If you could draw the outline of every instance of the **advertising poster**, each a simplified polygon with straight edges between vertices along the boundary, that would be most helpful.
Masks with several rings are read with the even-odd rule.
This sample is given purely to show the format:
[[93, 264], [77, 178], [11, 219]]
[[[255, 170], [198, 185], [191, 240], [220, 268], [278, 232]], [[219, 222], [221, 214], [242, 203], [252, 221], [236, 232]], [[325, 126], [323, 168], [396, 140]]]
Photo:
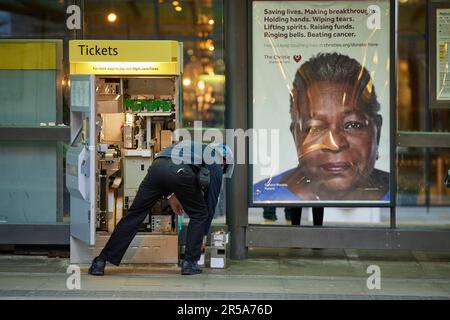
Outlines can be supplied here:
[[437, 9], [436, 14], [436, 33], [437, 41], [436, 43], [437, 47], [436, 68], [437, 66], [436, 75], [436, 85], [436, 99], [439, 101], [446, 101], [450, 100], [450, 71], [449, 73], [450, 55], [449, 51], [450, 43], [450, 9]]
[[254, 131], [251, 144], [253, 205], [276, 205], [318, 203], [322, 204], [379, 205], [390, 203], [390, 84], [390, 10], [389, 1], [252, 1], [252, 127]]

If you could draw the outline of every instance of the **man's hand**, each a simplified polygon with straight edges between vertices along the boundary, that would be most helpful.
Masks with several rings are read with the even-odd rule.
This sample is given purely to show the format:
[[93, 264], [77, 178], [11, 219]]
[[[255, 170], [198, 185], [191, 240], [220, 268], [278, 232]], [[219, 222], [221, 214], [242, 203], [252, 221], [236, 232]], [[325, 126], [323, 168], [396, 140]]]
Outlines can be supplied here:
[[184, 210], [181, 204], [174, 194], [168, 199], [168, 202], [172, 210], [178, 215], [179, 215], [183, 214]]

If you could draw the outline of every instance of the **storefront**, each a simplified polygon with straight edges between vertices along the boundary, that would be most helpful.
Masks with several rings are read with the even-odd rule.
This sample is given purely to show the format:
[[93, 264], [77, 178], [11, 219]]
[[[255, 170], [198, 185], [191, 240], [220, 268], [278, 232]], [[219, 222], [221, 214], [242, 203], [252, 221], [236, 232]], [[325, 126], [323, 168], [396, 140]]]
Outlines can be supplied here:
[[[203, 128], [232, 129], [279, 129], [280, 140], [268, 149], [278, 146], [277, 161], [270, 161], [269, 168], [247, 163], [238, 164], [219, 204], [214, 225], [231, 231], [231, 253], [234, 258], [245, 258], [249, 247], [353, 248], [420, 250], [450, 250], [450, 194], [444, 183], [450, 163], [449, 106], [446, 77], [448, 73], [448, 27], [444, 22], [450, 5], [445, 1], [408, 0], [392, 1], [336, 1], [332, 3], [317, 1], [156, 1], [55, 1], [52, 5], [45, 2], [33, 8], [11, 1], [0, 4], [0, 13], [2, 45], [15, 39], [53, 39], [55, 63], [50, 66], [29, 67], [11, 62], [0, 64], [2, 108], [4, 116], [0, 123], [1, 164], [7, 171], [0, 187], [0, 197], [5, 205], [0, 211], [0, 244], [69, 244], [69, 193], [65, 190], [66, 170], [63, 158], [70, 135], [69, 40], [99, 39], [112, 40], [175, 40], [183, 43], [184, 67], [182, 85], [182, 110], [180, 126], [193, 129], [195, 120], [201, 120]], [[303, 199], [293, 198], [286, 192], [274, 194], [270, 188], [261, 194], [265, 178], [270, 180], [297, 165], [296, 146], [289, 129], [290, 90], [298, 67], [321, 51], [352, 57], [366, 67], [377, 94], [382, 123], [373, 158], [374, 163], [366, 176], [371, 176], [373, 168], [380, 172], [373, 180], [385, 180], [384, 184], [364, 186], [375, 196], [356, 195], [343, 201], [332, 188], [327, 195], [308, 198], [310, 191], [303, 193]], [[324, 207], [323, 227], [311, 227], [313, 215], [312, 207]], [[329, 152], [338, 145], [336, 137], [330, 134], [331, 140], [319, 140], [307, 147], [312, 150], [328, 144]], [[285, 207], [294, 208], [303, 207], [300, 226], [284, 211]], [[348, 159], [337, 166], [326, 166], [326, 171], [338, 174], [357, 159]], [[47, 81], [48, 91], [36, 85], [37, 78]], [[36, 92], [54, 92], [41, 98]], [[263, 213], [263, 208], [271, 208], [271, 214]], [[251, 142], [245, 151], [253, 151]], [[2, 55], [9, 54], [2, 48]]]

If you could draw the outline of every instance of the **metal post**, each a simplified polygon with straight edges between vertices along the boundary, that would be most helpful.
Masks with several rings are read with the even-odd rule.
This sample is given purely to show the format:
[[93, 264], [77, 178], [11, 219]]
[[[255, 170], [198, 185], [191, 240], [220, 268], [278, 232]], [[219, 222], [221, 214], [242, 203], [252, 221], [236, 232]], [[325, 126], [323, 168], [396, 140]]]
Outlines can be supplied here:
[[396, 221], [397, 220], [396, 213], [396, 208], [397, 207], [393, 206], [391, 207], [390, 208], [390, 227], [391, 229], [395, 229], [397, 228]]
[[398, 48], [398, 26], [399, 14], [398, 2], [391, 3], [390, 5], [391, 9], [391, 31], [390, 29], [391, 36], [390, 43], [391, 47], [390, 60], [390, 77], [391, 89], [390, 96], [391, 118], [391, 131], [390, 135], [391, 145], [391, 180], [390, 184], [391, 188], [391, 195], [390, 220], [390, 229], [396, 229], [397, 225], [396, 207], [397, 205], [397, 175], [398, 171], [397, 166], [397, 133], [397, 78]]
[[[425, 26], [426, 44], [426, 48], [425, 52], [426, 56], [426, 73], [425, 88], [427, 88], [425, 91], [425, 131], [432, 131], [432, 120], [431, 111], [429, 103], [429, 97], [430, 93], [429, 90], [430, 86], [429, 75], [430, 75], [429, 70], [430, 69], [429, 62], [430, 61], [429, 56], [429, 24], [430, 6], [428, 1], [426, 7], [426, 19]], [[427, 213], [429, 213], [430, 203], [431, 175], [431, 162], [430, 149], [425, 147], [425, 202]]]
[[[248, 50], [247, 31], [247, 1], [237, 0], [225, 0], [224, 6], [225, 46], [226, 50], [225, 58], [226, 62], [226, 105], [225, 122], [226, 128], [232, 129], [237, 128], [247, 129], [247, 54]], [[248, 193], [247, 164], [241, 164], [235, 166], [233, 177], [230, 181], [227, 181], [226, 200], [226, 219], [228, 227], [231, 232], [230, 247], [231, 259], [245, 259], [247, 256], [247, 250], [245, 238], [245, 233], [248, 222]]]

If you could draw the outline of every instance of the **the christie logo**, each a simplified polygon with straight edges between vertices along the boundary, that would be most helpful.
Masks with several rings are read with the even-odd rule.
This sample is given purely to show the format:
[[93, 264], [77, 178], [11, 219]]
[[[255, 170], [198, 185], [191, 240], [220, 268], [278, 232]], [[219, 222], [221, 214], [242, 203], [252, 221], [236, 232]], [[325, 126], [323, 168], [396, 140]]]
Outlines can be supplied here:
[[118, 55], [118, 50], [119, 49], [110, 47], [110, 46], [106, 48], [95, 45], [95, 47], [90, 47], [87, 45], [77, 45], [80, 49], [80, 53], [81, 55], [100, 56], [114, 56]]
[[301, 58], [302, 58], [301, 55], [294, 55], [293, 58], [296, 63], [300, 62]]

